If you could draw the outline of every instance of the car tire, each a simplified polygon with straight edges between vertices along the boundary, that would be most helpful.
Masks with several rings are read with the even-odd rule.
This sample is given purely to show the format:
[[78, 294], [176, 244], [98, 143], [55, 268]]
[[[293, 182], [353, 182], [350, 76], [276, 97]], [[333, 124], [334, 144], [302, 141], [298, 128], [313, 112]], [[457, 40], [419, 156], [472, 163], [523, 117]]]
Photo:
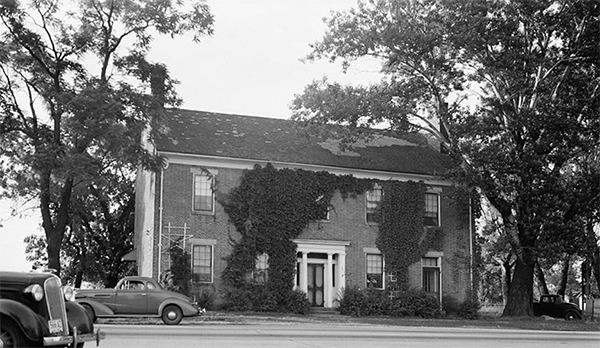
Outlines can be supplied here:
[[570, 311], [566, 313], [565, 314], [565, 320], [569, 321], [579, 319], [581, 319], [577, 312]]
[[182, 311], [181, 310], [178, 306], [174, 305], [167, 305], [163, 310], [161, 318], [164, 323], [168, 325], [178, 325], [181, 321], [183, 317]]
[[9, 319], [2, 317], [0, 320], [1, 321], [0, 334], [0, 345], [5, 348], [30, 347], [31, 343], [26, 337], [17, 324], [13, 321]]
[[82, 304], [82, 307], [85, 309], [87, 317], [89, 318], [90, 322], [95, 323], [97, 320], [97, 318], [93, 309], [90, 305], [86, 304]]

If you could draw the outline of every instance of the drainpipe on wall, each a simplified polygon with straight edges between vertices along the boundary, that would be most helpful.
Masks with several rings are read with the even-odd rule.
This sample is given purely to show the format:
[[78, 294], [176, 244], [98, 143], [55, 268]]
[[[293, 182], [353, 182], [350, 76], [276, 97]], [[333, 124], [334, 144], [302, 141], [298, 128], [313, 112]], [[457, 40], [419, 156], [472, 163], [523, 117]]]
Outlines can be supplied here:
[[160, 174], [160, 185], [159, 192], [160, 196], [159, 201], [159, 219], [158, 234], [159, 232], [158, 252], [157, 279], [160, 279], [161, 275], [162, 250], [162, 241], [163, 219], [163, 197], [164, 173], [164, 169], [161, 169]]

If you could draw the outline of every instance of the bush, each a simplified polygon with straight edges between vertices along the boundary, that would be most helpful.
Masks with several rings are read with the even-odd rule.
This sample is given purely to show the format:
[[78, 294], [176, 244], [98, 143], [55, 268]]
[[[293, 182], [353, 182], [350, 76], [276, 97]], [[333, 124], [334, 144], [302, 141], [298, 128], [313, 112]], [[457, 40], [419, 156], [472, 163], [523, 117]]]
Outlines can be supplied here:
[[252, 308], [251, 295], [249, 291], [242, 289], [228, 289], [224, 291], [223, 297], [224, 303], [224, 309], [232, 311], [246, 311]]
[[216, 296], [214, 289], [206, 288], [205, 288], [197, 292], [193, 296], [197, 302], [200, 308], [205, 308], [203, 309], [209, 310], [214, 309], [214, 304]]
[[447, 315], [455, 315], [458, 313], [460, 304], [458, 300], [454, 297], [449, 295], [443, 297], [442, 304], [442, 308]]
[[476, 299], [471, 298], [464, 301], [460, 304], [457, 313], [459, 317], [467, 319], [479, 319], [479, 311], [481, 308], [480, 302]]
[[364, 315], [365, 310], [366, 306], [366, 297], [364, 293], [357, 287], [352, 287], [350, 288], [345, 288], [342, 293], [342, 297], [338, 300], [339, 304], [339, 310], [341, 314], [346, 315], [355, 316], [359, 316]]
[[310, 308], [311, 310], [310, 304], [304, 292], [297, 290], [293, 290], [289, 292], [288, 300], [286, 306], [286, 311], [296, 314], [300, 314], [304, 315], [310, 313]]
[[389, 296], [390, 292], [386, 291], [369, 289], [364, 290], [354, 287], [343, 290], [339, 308], [341, 314], [356, 316], [375, 316], [382, 315], [398, 317], [407, 316], [417, 316], [425, 318], [436, 318], [442, 316], [437, 299], [421, 291], [413, 291], [395, 292], [393, 297]]

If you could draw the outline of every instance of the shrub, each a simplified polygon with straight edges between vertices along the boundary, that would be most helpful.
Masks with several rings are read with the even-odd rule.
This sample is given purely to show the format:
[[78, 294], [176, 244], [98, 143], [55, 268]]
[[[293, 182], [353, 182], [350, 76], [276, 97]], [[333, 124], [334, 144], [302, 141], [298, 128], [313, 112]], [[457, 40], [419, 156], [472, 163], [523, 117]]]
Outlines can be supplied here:
[[289, 294], [286, 309], [285, 307], [286, 311], [296, 314], [300, 314], [304, 315], [310, 313], [310, 308], [311, 310], [310, 304], [304, 292], [297, 290], [292, 290]]
[[442, 316], [437, 299], [421, 291], [411, 291], [395, 292], [393, 297], [389, 296], [391, 292], [385, 291], [368, 289], [362, 290], [356, 287], [344, 289], [340, 303], [339, 309], [341, 314], [356, 316], [375, 316], [382, 315], [398, 317], [407, 316], [417, 316], [425, 318], [436, 318]]
[[194, 297], [198, 304], [200, 308], [205, 308], [203, 309], [209, 310], [213, 309], [216, 296], [214, 289], [207, 288], [203, 288], [198, 292], [195, 293], [193, 297]]
[[252, 308], [251, 295], [249, 291], [242, 289], [234, 289], [226, 289], [223, 294], [224, 303], [224, 307], [226, 310], [237, 311], [246, 311]]
[[481, 303], [476, 299], [470, 298], [460, 303], [457, 313], [459, 317], [467, 319], [479, 319], [479, 311], [481, 308]]
[[340, 313], [344, 315], [357, 316], [365, 315], [364, 314], [366, 306], [366, 297], [364, 293], [357, 287], [353, 287], [349, 288], [345, 288], [342, 293], [342, 297], [338, 300]]
[[456, 314], [459, 310], [460, 303], [459, 302], [455, 297], [446, 295], [448, 296], [443, 296], [442, 304], [442, 308], [447, 315], [456, 315]]

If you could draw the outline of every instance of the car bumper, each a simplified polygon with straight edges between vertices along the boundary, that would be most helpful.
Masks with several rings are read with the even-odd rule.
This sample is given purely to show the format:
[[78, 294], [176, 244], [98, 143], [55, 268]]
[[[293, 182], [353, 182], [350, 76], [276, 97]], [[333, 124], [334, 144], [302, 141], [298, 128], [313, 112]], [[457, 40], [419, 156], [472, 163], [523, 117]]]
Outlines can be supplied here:
[[62, 336], [48, 337], [44, 337], [43, 342], [43, 346], [60, 346], [71, 345], [75, 346], [79, 343], [94, 341], [96, 341], [96, 346], [98, 346], [101, 340], [105, 339], [105, 333], [98, 329], [95, 333], [78, 334], [76, 329], [74, 335], [70, 336]]

